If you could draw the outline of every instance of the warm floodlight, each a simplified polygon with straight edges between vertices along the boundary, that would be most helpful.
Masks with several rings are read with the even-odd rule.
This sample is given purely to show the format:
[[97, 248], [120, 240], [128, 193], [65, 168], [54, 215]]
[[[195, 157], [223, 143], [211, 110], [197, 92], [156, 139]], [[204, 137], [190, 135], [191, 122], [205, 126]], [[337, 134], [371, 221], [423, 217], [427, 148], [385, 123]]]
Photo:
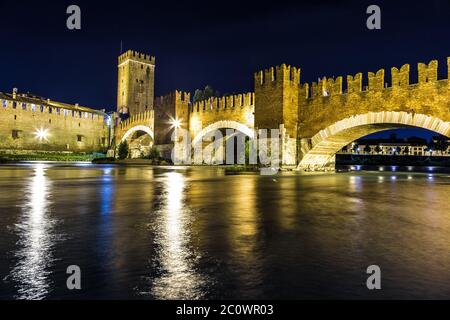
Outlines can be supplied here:
[[170, 122], [172, 128], [180, 128], [181, 126], [181, 119], [171, 119]]
[[42, 129], [37, 129], [34, 134], [39, 141], [46, 140], [47, 140], [48, 134], [49, 136], [48, 129], [46, 129], [40, 128]]

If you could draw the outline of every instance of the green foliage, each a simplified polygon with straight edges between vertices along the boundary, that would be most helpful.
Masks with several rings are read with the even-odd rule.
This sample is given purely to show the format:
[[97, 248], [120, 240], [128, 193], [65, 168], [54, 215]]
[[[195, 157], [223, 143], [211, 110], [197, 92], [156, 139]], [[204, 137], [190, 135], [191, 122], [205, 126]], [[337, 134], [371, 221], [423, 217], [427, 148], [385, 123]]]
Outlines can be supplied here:
[[152, 160], [157, 160], [161, 158], [161, 154], [159, 150], [156, 146], [152, 146], [150, 150], [148, 158]]
[[204, 89], [203, 90], [199, 89], [195, 90], [193, 98], [193, 102], [197, 102], [199, 101], [208, 99], [212, 97], [216, 97], [220, 96], [220, 93], [219, 92], [214, 90], [211, 85], [206, 85]]
[[105, 156], [104, 154], [96, 153], [86, 153], [64, 152], [41, 152], [37, 151], [32, 153], [20, 154], [0, 154], [0, 163], [16, 162], [21, 161], [56, 161], [60, 162], [67, 161], [91, 161], [97, 158], [101, 158]]
[[129, 153], [129, 149], [127, 141], [124, 141], [120, 143], [118, 147], [118, 159], [122, 160], [127, 158]]

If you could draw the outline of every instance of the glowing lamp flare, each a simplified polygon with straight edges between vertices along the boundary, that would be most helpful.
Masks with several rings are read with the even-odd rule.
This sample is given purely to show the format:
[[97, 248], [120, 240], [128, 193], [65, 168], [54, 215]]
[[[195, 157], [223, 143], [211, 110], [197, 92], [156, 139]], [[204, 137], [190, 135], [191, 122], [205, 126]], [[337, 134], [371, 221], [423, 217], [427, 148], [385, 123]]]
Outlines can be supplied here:
[[172, 128], [180, 128], [181, 126], [181, 119], [171, 119], [170, 122]]
[[37, 140], [38, 139], [40, 141], [44, 140], [48, 140], [47, 139], [49, 135], [48, 129], [46, 129], [40, 128], [42, 129], [37, 129], [34, 134]]

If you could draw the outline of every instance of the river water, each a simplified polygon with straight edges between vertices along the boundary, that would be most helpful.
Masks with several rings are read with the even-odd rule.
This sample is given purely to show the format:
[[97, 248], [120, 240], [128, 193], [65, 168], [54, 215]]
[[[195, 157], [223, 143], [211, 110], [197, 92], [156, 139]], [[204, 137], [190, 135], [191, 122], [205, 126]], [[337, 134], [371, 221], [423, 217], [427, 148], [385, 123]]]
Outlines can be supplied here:
[[[228, 175], [221, 168], [155, 168], [144, 166], [129, 167], [73, 164], [27, 163], [0, 166], [0, 299], [9, 299], [260, 299], [340, 298], [363, 299], [400, 298], [450, 298], [450, 173], [438, 173], [431, 167], [428, 173], [378, 171], [370, 172], [357, 171], [340, 173], [304, 174], [285, 173], [277, 176], [263, 176], [253, 173]], [[366, 268], [377, 264], [381, 270], [381, 290], [368, 290], [366, 286]], [[75, 264], [81, 268], [81, 290], [68, 291], [66, 268]]]

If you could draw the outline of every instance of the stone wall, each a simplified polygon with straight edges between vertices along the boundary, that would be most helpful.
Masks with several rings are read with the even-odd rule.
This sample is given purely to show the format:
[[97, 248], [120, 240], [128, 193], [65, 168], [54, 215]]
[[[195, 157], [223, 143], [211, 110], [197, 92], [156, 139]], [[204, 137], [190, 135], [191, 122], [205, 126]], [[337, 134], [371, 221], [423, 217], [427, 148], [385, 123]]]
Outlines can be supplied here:
[[203, 129], [219, 121], [233, 121], [252, 129], [254, 128], [255, 97], [254, 93], [246, 93], [244, 94], [232, 95], [200, 101], [193, 104], [190, 110], [189, 123], [189, 130], [193, 140], [201, 131]]
[[23, 96], [0, 93], [0, 149], [7, 150], [35, 150], [58, 151], [86, 152], [105, 151], [109, 144], [109, 130], [105, 120], [105, 113], [91, 109]]
[[190, 94], [188, 93], [176, 90], [164, 96], [156, 98], [154, 106], [155, 118], [155, 144], [159, 145], [170, 144], [172, 143], [172, 135], [175, 124], [175, 120], [179, 124], [181, 128], [188, 129], [189, 122]]

